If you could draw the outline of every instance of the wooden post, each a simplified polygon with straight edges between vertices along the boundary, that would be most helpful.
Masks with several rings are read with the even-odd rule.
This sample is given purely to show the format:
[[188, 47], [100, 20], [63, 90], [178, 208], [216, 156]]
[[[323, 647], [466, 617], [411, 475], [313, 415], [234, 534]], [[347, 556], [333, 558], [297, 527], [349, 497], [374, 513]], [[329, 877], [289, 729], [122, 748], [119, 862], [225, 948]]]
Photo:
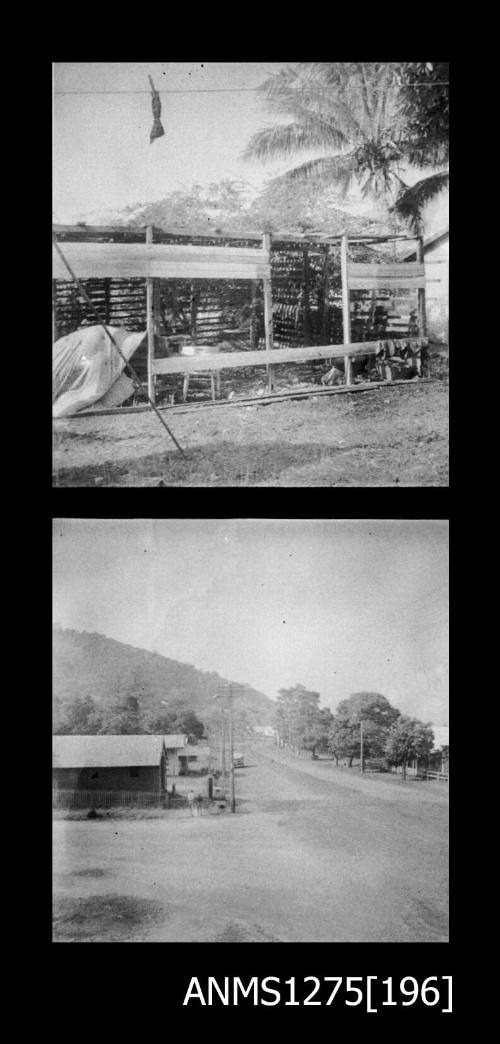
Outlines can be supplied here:
[[[419, 331], [419, 337], [426, 337], [426, 311], [425, 288], [419, 288], [417, 291], [417, 308]], [[424, 264], [424, 254], [423, 237], [419, 236], [417, 239], [416, 252], [416, 259], [419, 264]]]
[[229, 747], [230, 769], [230, 810], [233, 814], [235, 811], [235, 786], [234, 763], [234, 730], [233, 707], [233, 693], [231, 685], [229, 688]]
[[[264, 285], [264, 315], [265, 337], [265, 346], [267, 352], [273, 349], [273, 327], [272, 304], [272, 295], [271, 280], [265, 276], [263, 281]], [[263, 250], [267, 252], [270, 257], [271, 241], [269, 233], [263, 233]], [[268, 380], [268, 390], [271, 394], [273, 390], [273, 374], [271, 366], [267, 363], [266, 367]]]
[[191, 282], [190, 322], [190, 332], [193, 343], [197, 344], [197, 319], [199, 295], [195, 284]]
[[251, 306], [249, 338], [250, 342], [250, 350], [258, 350], [258, 332], [259, 328], [257, 311], [258, 293], [258, 281], [252, 279], [251, 286]]
[[309, 346], [311, 342], [311, 327], [310, 316], [309, 293], [309, 256], [307, 247], [304, 247], [303, 252], [303, 313], [302, 317], [303, 323], [303, 340], [304, 346]]
[[222, 709], [221, 716], [221, 764], [222, 782], [223, 788], [225, 783], [225, 728], [224, 709]]
[[[151, 276], [146, 278], [146, 309], [147, 331], [147, 372], [148, 394], [153, 403], [155, 402], [155, 385], [153, 368], [155, 351], [154, 346], [154, 307], [153, 303], [154, 293], [154, 280]], [[152, 226], [148, 226], [146, 230], [146, 243], [153, 243], [153, 230]]]
[[[348, 273], [348, 237], [344, 234], [341, 241], [341, 270], [342, 292], [343, 332], [343, 344], [351, 344], [350, 305], [349, 296]], [[345, 376], [345, 381], [349, 386], [352, 382], [352, 365], [350, 356], [344, 356]]]
[[53, 336], [53, 344], [58, 339], [57, 320], [57, 285], [55, 280], [52, 280], [52, 314]]
[[111, 292], [111, 278], [104, 279], [105, 301], [105, 324], [108, 325], [110, 324]]
[[323, 274], [322, 301], [322, 344], [328, 343], [330, 335], [329, 312], [329, 285], [330, 263], [330, 247], [326, 246]]

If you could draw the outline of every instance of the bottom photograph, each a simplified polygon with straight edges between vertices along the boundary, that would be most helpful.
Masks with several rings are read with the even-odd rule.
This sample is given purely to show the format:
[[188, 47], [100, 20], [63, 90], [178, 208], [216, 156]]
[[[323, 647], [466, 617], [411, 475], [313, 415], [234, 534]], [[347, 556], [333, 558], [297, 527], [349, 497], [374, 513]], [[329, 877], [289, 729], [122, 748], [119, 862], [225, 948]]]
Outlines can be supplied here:
[[218, 518], [127, 519], [59, 518], [53, 520], [52, 902], [54, 942], [395, 942], [448, 942], [449, 859], [448, 524], [447, 520]]

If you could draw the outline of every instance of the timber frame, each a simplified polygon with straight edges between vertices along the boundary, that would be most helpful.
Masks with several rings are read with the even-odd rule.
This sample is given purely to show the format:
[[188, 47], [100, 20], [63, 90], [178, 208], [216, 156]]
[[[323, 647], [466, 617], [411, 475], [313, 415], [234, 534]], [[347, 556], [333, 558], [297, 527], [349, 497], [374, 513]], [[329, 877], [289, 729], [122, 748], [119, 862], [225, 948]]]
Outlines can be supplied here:
[[[125, 241], [127, 232], [141, 233], [140, 229], [121, 227], [55, 226], [54, 231], [63, 248], [65, 256], [79, 279], [142, 278], [146, 281], [147, 370], [148, 396], [155, 403], [155, 376], [162, 374], [209, 372], [260, 365], [266, 366], [269, 393], [273, 388], [273, 364], [296, 363], [320, 359], [344, 359], [346, 385], [352, 384], [352, 358], [373, 355], [388, 361], [381, 341], [351, 342], [350, 291], [382, 288], [415, 290], [417, 295], [418, 338], [405, 339], [405, 350], [412, 357], [417, 373], [421, 373], [420, 352], [425, 343], [425, 278], [422, 237], [400, 235], [368, 236], [291, 236], [280, 233], [202, 234], [196, 232], [177, 234], [187, 238], [230, 241], [255, 240], [255, 247], [176, 244], [154, 241], [155, 230], [150, 226], [143, 230], [145, 242], [99, 241], [99, 235]], [[155, 359], [155, 281], [159, 279], [247, 280], [263, 282], [265, 348], [255, 351], [208, 352], [195, 356], [173, 356]], [[271, 241], [309, 244], [313, 242], [340, 246], [342, 298], [343, 343], [275, 349], [273, 345], [273, 313], [271, 275]], [[349, 244], [379, 244], [406, 240], [417, 241], [416, 262], [404, 261], [390, 264], [352, 262], [349, 257]], [[54, 248], [53, 253], [53, 280], [68, 280], [68, 274]]]

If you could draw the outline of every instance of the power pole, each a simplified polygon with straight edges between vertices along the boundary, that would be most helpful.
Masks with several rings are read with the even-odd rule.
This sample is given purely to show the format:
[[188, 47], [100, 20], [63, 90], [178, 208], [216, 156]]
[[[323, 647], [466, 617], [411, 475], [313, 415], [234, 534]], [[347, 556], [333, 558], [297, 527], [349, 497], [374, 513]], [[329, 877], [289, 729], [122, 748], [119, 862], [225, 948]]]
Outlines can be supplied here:
[[225, 776], [225, 725], [224, 710], [222, 707], [221, 714], [221, 766], [223, 786], [224, 786]]
[[231, 685], [229, 687], [229, 746], [230, 768], [230, 777], [231, 789], [230, 808], [231, 812], [235, 813], [235, 785], [234, 762], [234, 730], [233, 707], [233, 689]]
[[363, 719], [360, 722], [360, 772], [363, 773], [364, 771], [364, 762], [363, 739]]

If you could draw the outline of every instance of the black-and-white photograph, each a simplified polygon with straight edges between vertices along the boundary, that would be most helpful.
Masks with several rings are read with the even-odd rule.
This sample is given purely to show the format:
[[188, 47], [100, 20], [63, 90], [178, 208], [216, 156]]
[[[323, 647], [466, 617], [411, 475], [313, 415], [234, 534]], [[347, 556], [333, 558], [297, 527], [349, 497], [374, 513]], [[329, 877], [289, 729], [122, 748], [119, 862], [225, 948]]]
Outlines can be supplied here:
[[53, 521], [53, 942], [227, 942], [436, 943], [448, 941], [448, 810], [449, 776], [448, 619], [448, 524], [446, 520], [211, 518], [132, 519], [58, 518]]
[[53, 68], [53, 427], [52, 481], [54, 487], [448, 487], [449, 62], [331, 62], [54, 62]]

